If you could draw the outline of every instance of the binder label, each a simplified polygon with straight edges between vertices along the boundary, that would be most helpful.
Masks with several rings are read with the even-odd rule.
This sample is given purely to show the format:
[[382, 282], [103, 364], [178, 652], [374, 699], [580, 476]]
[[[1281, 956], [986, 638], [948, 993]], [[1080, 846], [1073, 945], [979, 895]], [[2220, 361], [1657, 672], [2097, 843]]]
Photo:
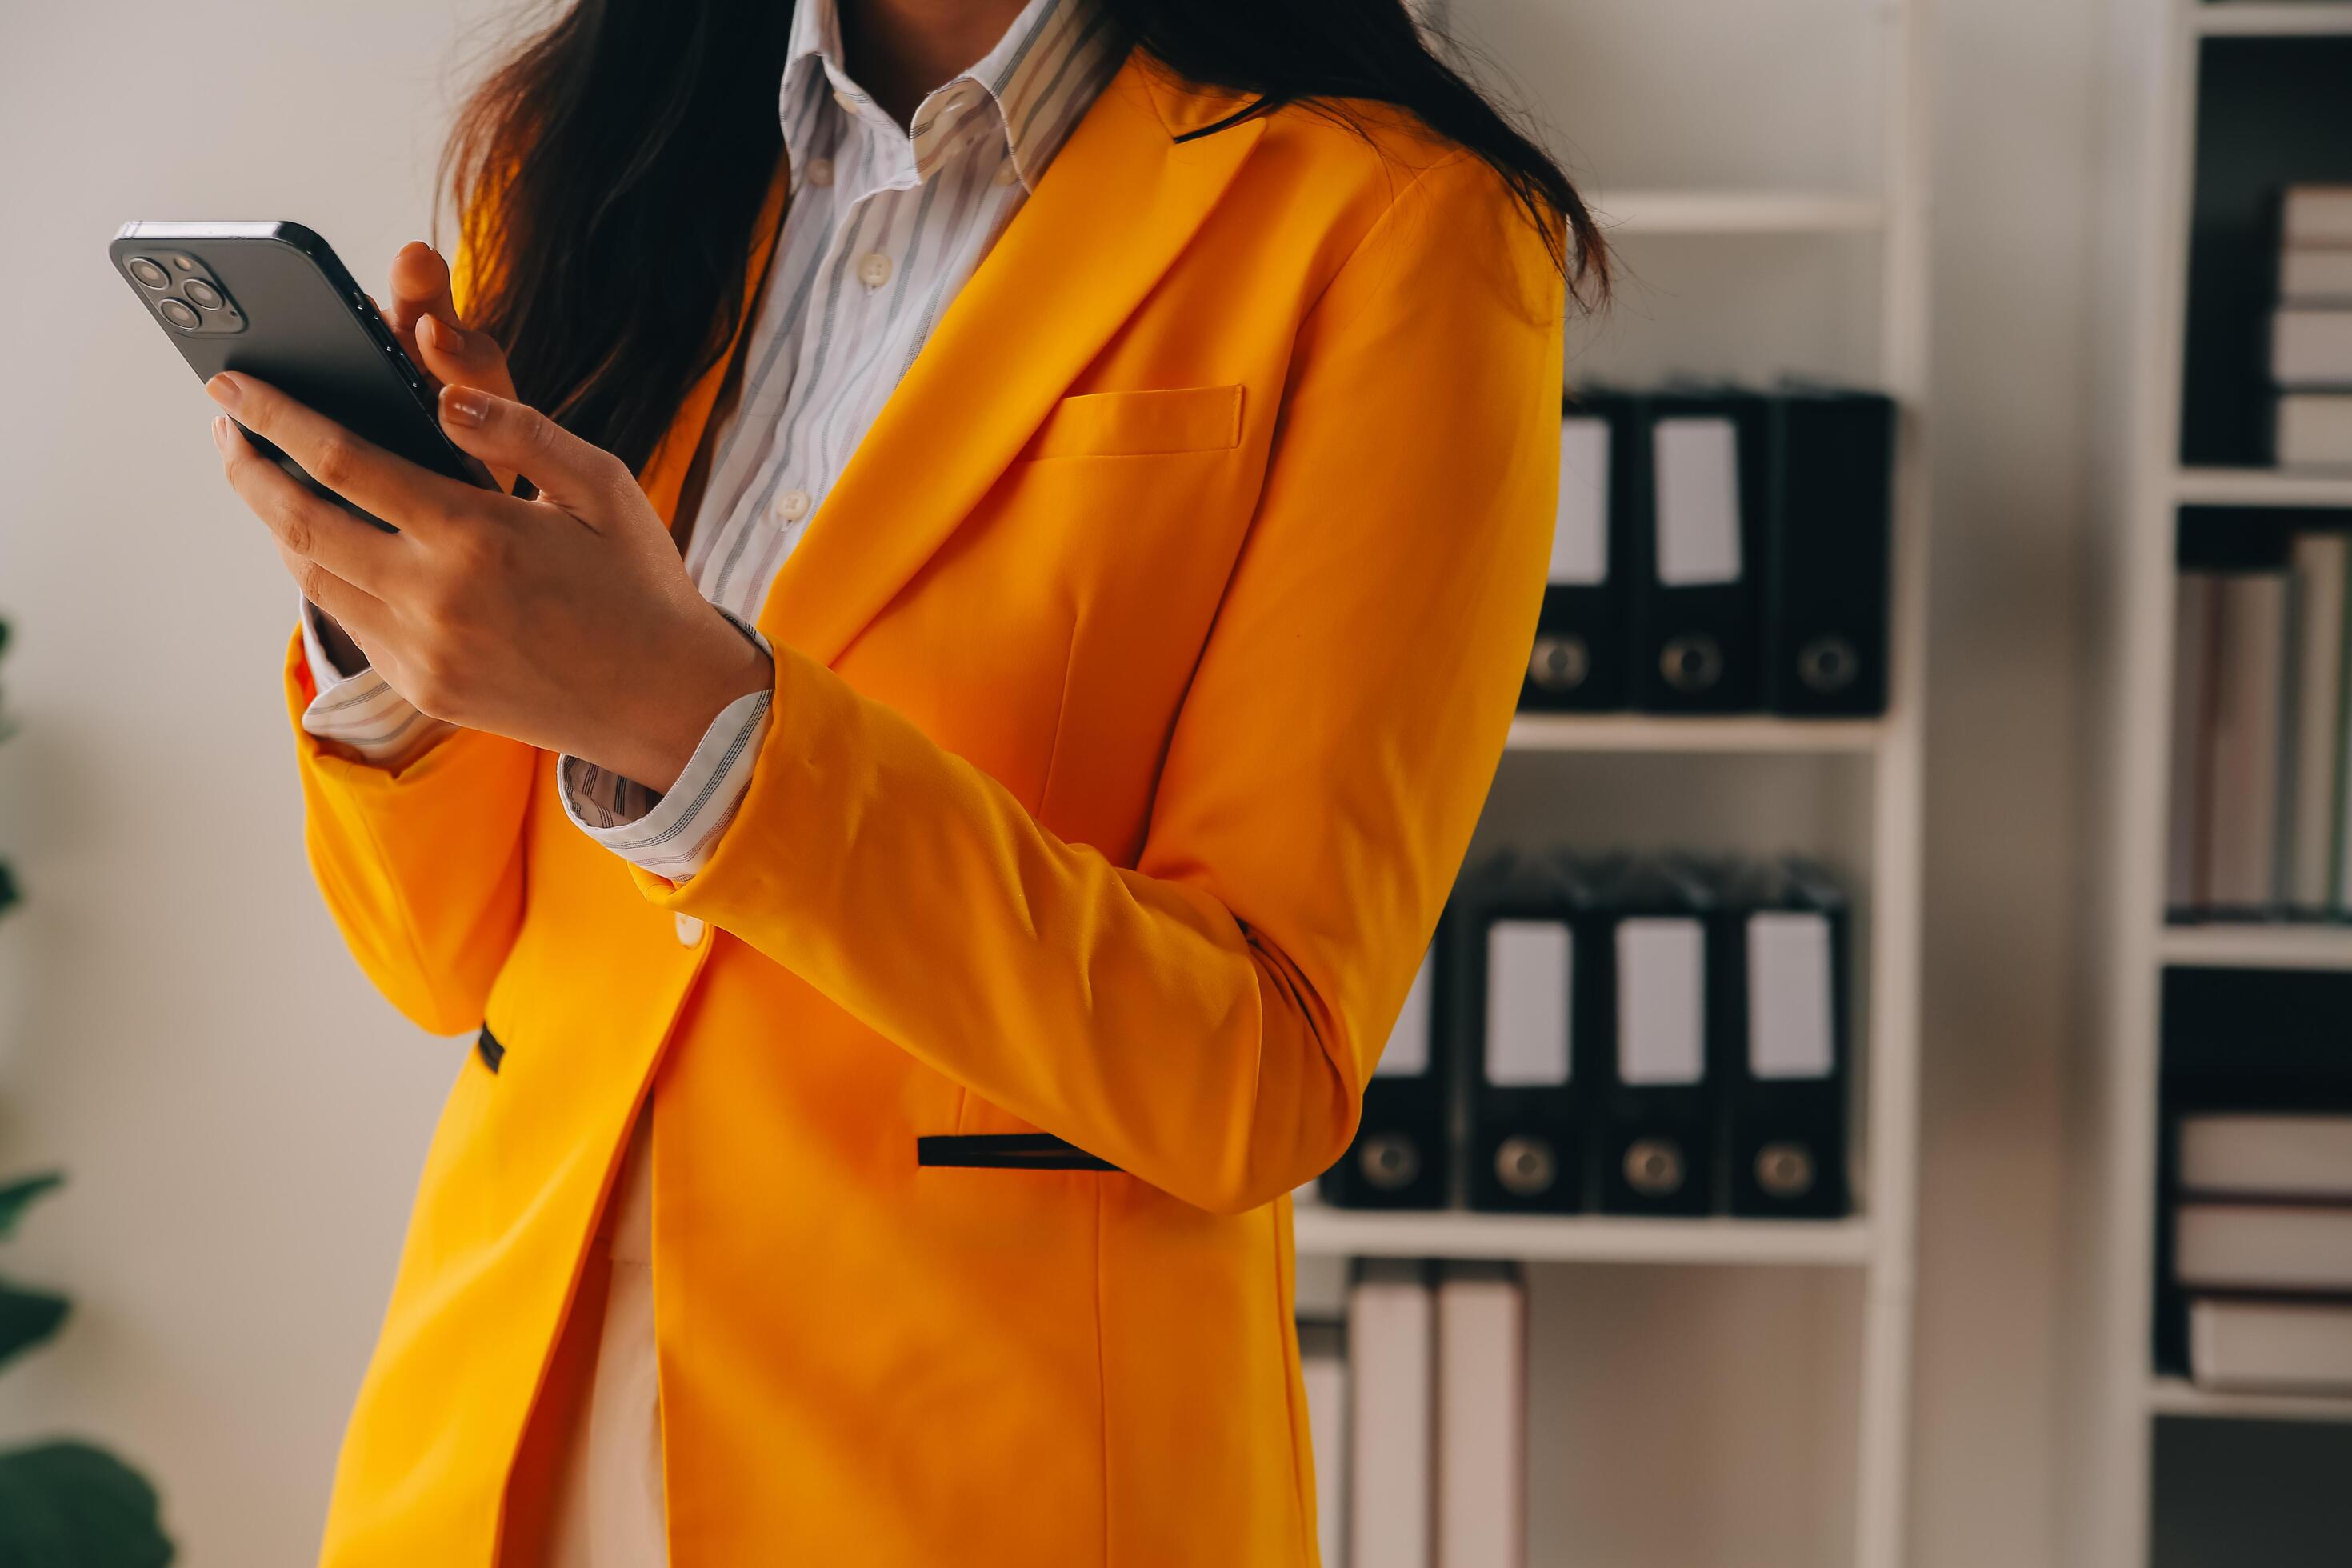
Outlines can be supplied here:
[[1558, 585], [1601, 585], [1609, 576], [1610, 425], [1606, 420], [1580, 416], [1563, 419], [1560, 434], [1559, 485], [1555, 528], [1548, 581]]
[[1748, 1060], [1750, 1073], [1759, 1079], [1820, 1079], [1833, 1072], [1833, 979], [1831, 923], [1826, 916], [1811, 912], [1780, 911], [1754, 913], [1747, 922], [1749, 1017]]
[[1633, 1086], [1692, 1085], [1704, 1081], [1704, 935], [1699, 921], [1685, 917], [1626, 918], [1618, 924], [1616, 945], [1618, 993], [1618, 1072], [1621, 1082]]
[[1573, 973], [1569, 927], [1558, 921], [1513, 920], [1496, 921], [1487, 931], [1486, 1079], [1495, 1087], [1552, 1087], [1569, 1082], [1571, 1022], [1569, 1003]]
[[1653, 431], [1655, 495], [1656, 578], [1664, 586], [1688, 586], [1738, 583], [1742, 576], [1738, 428], [1731, 419], [1712, 416], [1658, 418]]
[[1421, 1078], [1428, 1072], [1431, 1061], [1431, 1030], [1433, 952], [1425, 954], [1412, 982], [1402, 1010], [1395, 1023], [1372, 1075], [1379, 1078]]

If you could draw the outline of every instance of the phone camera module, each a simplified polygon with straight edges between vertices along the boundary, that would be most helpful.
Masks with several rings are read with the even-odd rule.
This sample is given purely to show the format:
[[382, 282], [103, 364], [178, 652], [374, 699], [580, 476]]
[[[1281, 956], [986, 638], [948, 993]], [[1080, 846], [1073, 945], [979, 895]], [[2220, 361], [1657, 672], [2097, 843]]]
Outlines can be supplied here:
[[127, 269], [135, 281], [146, 288], [158, 290], [167, 289], [172, 282], [168, 273], [153, 260], [144, 257], [133, 257], [126, 264]]
[[204, 309], [217, 310], [225, 304], [224, 297], [214, 286], [200, 279], [190, 279], [184, 284], [183, 291], [188, 300]]
[[195, 330], [201, 326], [201, 318], [195, 310], [177, 298], [166, 298], [159, 302], [157, 310], [166, 321], [184, 330]]

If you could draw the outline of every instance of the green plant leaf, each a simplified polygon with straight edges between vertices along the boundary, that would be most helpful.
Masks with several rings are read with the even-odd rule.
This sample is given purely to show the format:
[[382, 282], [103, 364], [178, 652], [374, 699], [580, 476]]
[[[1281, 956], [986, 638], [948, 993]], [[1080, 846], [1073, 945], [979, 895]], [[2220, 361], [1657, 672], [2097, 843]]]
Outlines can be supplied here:
[[[0, 1239], [5, 1239], [12, 1232], [23, 1211], [36, 1200], [62, 1184], [65, 1179], [62, 1172], [46, 1172], [0, 1185]], [[0, 872], [0, 879], [5, 879], [5, 872]]]
[[174, 1547], [161, 1527], [159, 1503], [154, 1489], [133, 1470], [100, 1449], [80, 1443], [57, 1442], [0, 1454], [0, 1568], [163, 1568], [173, 1560]]
[[[56, 1334], [70, 1312], [70, 1302], [65, 1298], [46, 1292], [24, 1290], [0, 1283], [0, 1364]], [[0, 1568], [8, 1568], [5, 1557], [0, 1557]]]

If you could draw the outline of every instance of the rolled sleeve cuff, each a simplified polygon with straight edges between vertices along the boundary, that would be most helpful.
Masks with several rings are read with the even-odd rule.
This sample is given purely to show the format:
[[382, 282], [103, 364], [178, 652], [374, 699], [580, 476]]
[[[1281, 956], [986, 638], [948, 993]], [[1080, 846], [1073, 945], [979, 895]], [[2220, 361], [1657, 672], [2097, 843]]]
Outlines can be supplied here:
[[[741, 804], [770, 722], [774, 693], [763, 689], [734, 700], [714, 718], [675, 784], [664, 794], [566, 753], [561, 758], [558, 773], [560, 795], [567, 816], [587, 837], [641, 869], [677, 883], [686, 881], [706, 865]], [[736, 616], [727, 618], [764, 651], [772, 651], [764, 638]]]
[[300, 717], [301, 729], [315, 738], [343, 746], [372, 765], [394, 767], [415, 758], [457, 727], [428, 717], [395, 691], [371, 666], [347, 673], [331, 658], [317, 630], [312, 607], [304, 603], [299, 616], [303, 648], [316, 694]]

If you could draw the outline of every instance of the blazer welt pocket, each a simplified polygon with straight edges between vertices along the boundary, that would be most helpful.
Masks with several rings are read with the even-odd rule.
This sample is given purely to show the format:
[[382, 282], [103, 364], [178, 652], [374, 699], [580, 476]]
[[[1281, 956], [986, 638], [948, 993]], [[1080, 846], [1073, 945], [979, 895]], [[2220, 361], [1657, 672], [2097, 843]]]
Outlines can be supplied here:
[[1022, 1169], [1111, 1172], [1118, 1168], [1057, 1137], [1039, 1132], [918, 1137], [917, 1142], [918, 1166], [982, 1169]]
[[1239, 445], [1244, 389], [1237, 385], [1099, 393], [1066, 397], [1058, 403], [1022, 452], [1022, 459], [1080, 457], [1144, 456], [1227, 450]]

